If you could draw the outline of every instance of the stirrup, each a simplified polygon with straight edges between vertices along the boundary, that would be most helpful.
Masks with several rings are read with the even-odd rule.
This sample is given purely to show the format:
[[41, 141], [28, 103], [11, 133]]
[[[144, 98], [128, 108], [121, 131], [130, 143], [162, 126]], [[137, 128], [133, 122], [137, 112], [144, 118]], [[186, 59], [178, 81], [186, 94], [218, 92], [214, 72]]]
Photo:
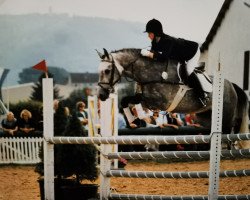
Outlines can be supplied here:
[[202, 103], [203, 107], [206, 107], [207, 105], [208, 100], [209, 102], [209, 98], [208, 93], [207, 95], [205, 92], [204, 97], [199, 97], [200, 102]]
[[200, 101], [203, 107], [204, 107], [208, 106], [206, 104], [206, 100], [202, 99], [203, 98], [199, 98]]

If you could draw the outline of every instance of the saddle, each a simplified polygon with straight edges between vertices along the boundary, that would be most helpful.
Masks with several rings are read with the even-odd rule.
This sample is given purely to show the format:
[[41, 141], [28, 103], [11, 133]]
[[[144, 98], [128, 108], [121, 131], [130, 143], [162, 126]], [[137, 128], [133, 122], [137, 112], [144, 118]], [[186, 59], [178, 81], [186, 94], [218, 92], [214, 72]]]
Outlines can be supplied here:
[[[203, 91], [208, 93], [212, 92], [212, 82], [210, 78], [205, 71], [205, 62], [200, 62], [196, 68], [195, 66], [194, 72], [197, 77], [197, 78], [199, 81], [200, 82], [195, 84], [201, 84]], [[178, 77], [179, 75], [180, 81], [186, 85], [190, 86], [189, 80], [188, 78], [188, 74], [186, 68], [186, 64], [184, 63], [180, 63], [177, 67]]]

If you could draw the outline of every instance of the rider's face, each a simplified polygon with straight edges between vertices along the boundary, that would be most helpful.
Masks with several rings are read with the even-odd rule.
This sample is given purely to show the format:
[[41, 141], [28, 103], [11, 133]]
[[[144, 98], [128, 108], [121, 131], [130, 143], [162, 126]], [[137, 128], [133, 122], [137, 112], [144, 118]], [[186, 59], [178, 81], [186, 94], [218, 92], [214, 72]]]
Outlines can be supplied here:
[[152, 42], [154, 38], [154, 33], [150, 32], [148, 32], [148, 37], [149, 37]]

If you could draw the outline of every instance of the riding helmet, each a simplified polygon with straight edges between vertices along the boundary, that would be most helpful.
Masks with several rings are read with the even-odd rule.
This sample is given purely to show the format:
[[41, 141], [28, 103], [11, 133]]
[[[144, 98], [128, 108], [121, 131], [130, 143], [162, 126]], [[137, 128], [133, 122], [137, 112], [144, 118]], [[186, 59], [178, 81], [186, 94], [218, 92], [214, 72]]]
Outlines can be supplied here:
[[161, 36], [163, 34], [163, 30], [161, 22], [155, 19], [151, 19], [153, 20], [148, 21], [146, 25], [146, 31], [144, 32], [149, 32], [153, 33], [158, 36]]

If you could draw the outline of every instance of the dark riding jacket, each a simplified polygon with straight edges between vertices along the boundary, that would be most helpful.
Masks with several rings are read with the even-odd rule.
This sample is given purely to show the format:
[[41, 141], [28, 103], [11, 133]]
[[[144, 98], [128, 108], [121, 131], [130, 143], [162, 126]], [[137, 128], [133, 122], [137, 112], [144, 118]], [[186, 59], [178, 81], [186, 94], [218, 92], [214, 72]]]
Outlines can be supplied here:
[[163, 34], [158, 42], [154, 39], [152, 42], [151, 52], [155, 53], [154, 54], [154, 60], [160, 61], [164, 61], [168, 59], [171, 59], [176, 60], [181, 62], [190, 60], [196, 53], [198, 49], [199, 45], [196, 42], [174, 37], [164, 34]]

